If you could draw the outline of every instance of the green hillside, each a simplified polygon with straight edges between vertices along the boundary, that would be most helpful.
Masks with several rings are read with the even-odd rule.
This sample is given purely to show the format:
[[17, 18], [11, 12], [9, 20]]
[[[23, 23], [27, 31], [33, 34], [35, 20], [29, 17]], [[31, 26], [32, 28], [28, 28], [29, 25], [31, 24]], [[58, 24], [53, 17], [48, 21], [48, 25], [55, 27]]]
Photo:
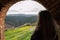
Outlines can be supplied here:
[[19, 28], [10, 29], [6, 31], [5, 32], [5, 40], [30, 40], [32, 34], [35, 28], [35, 27], [30, 26], [27, 26], [23, 27], [20, 28], [18, 27]]
[[7, 24], [15, 27], [20, 26], [24, 24], [29, 23], [33, 24], [33, 23], [37, 22], [37, 17], [39, 16], [35, 15], [29, 15], [19, 14], [13, 15], [15, 14], [6, 16], [5, 20], [5, 24]]

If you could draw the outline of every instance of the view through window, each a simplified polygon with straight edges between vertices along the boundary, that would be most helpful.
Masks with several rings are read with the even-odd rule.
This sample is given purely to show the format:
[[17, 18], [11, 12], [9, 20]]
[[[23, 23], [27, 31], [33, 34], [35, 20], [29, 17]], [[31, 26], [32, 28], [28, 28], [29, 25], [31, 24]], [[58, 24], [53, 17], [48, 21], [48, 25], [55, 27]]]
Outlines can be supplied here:
[[31, 36], [32, 35], [35, 28], [38, 22], [37, 23], [38, 19], [38, 15], [39, 17], [38, 13], [43, 10], [46, 10], [42, 5], [35, 1], [21, 1], [19, 2], [18, 2], [10, 7], [7, 13], [5, 20], [5, 39], [8, 40], [30, 40]]

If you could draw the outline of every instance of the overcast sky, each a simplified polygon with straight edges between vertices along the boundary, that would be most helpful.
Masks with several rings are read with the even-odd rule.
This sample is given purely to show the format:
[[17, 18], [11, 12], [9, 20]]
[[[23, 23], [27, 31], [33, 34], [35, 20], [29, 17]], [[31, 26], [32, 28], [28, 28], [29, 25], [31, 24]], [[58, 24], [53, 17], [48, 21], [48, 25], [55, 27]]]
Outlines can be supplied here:
[[38, 14], [39, 11], [46, 10], [41, 4], [35, 1], [21, 1], [19, 2], [18, 2], [10, 7], [7, 13], [7, 15], [12, 14]]

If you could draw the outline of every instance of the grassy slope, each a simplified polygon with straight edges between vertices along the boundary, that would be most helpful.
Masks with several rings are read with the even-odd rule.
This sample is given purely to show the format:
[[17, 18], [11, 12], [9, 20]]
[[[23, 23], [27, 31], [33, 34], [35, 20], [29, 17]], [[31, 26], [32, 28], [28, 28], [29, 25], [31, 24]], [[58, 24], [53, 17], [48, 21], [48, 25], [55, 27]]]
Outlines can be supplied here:
[[9, 31], [5, 31], [5, 40], [30, 40], [30, 38], [34, 30], [34, 27], [30, 26], [26, 26], [24, 27], [12, 29], [7, 30]]

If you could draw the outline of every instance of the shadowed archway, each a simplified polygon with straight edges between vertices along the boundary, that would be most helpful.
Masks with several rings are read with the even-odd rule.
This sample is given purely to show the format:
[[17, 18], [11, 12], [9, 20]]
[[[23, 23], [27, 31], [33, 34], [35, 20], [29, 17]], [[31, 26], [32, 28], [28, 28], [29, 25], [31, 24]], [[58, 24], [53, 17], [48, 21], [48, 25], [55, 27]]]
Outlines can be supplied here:
[[[6, 15], [6, 13], [10, 7], [17, 2], [22, 0], [0, 0], [0, 4], [1, 6], [0, 6], [0, 40], [4, 40], [4, 19], [5, 19], [5, 15]], [[56, 20], [58, 22], [59, 25], [60, 21], [58, 17], [60, 17], [59, 15], [60, 15], [60, 8], [59, 7], [60, 7], [59, 3], [60, 4], [60, 0], [34, 0], [42, 4], [43, 6], [46, 7], [47, 10], [48, 10], [49, 12], [51, 12], [52, 17], [54, 17], [55, 19], [58, 19], [58, 20]], [[58, 21], [59, 20], [59, 21]]]

